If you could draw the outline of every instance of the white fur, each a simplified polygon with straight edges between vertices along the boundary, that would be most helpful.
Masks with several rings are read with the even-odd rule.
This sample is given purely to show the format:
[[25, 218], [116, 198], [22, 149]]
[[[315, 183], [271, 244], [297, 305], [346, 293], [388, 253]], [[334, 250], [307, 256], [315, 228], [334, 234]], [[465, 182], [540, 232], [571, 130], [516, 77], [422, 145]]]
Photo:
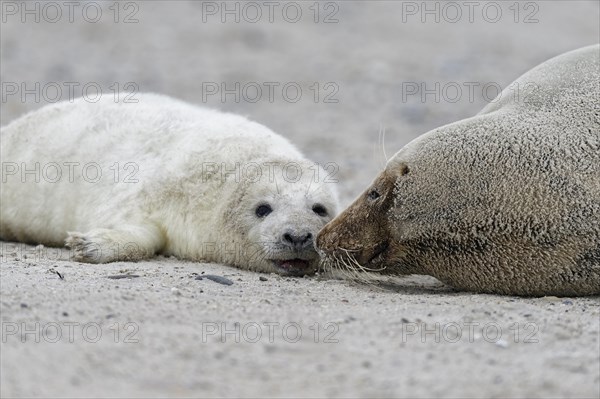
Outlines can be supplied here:
[[[46, 106], [22, 117], [3, 128], [1, 154], [3, 169], [0, 213], [0, 235], [1, 239], [59, 245], [65, 242], [74, 249], [77, 260], [102, 263], [111, 261], [143, 259], [157, 253], [171, 254], [186, 259], [220, 262], [254, 270], [273, 271], [272, 259], [316, 256], [313, 249], [298, 255], [281, 245], [281, 235], [286, 231], [316, 233], [338, 210], [337, 195], [332, 184], [324, 182], [326, 173], [307, 160], [288, 141], [261, 125], [243, 117], [194, 106], [165, 96], [142, 93], [137, 104], [114, 103], [108, 98], [94, 104], [79, 100]], [[86, 182], [82, 172], [83, 165], [99, 164], [103, 175], [99, 182]], [[273, 213], [263, 219], [255, 216], [255, 208], [264, 201], [273, 206]], [[303, 175], [299, 182], [284, 178], [284, 172], [293, 172], [298, 164]], [[33, 174], [21, 176], [22, 165], [31, 170], [40, 163], [39, 183]], [[315, 203], [322, 204], [330, 213], [325, 218], [318, 215], [311, 209]], [[261, 169], [261, 178], [254, 182], [249, 180], [250, 172], [257, 171], [257, 164]], [[52, 183], [56, 169], [51, 162], [60, 165], [63, 177]], [[74, 182], [69, 181], [69, 167], [64, 162], [78, 162], [73, 168]], [[95, 178], [94, 167], [89, 167], [88, 180]], [[20, 169], [13, 175], [15, 164]]]

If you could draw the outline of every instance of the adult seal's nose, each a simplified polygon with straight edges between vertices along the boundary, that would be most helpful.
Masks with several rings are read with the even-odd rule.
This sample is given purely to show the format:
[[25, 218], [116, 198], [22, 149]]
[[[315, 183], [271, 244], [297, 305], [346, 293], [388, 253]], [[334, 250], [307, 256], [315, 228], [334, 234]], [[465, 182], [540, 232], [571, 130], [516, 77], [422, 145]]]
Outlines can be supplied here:
[[290, 231], [286, 231], [281, 238], [283, 244], [295, 250], [301, 250], [312, 245], [312, 241], [313, 235], [308, 232], [299, 233]]

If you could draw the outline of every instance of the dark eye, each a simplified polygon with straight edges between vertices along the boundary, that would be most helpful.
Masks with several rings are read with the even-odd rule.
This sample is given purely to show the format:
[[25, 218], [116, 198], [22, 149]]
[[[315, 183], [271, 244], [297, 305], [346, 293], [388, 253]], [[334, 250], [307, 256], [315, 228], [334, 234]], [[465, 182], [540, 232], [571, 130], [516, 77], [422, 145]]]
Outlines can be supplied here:
[[322, 217], [327, 216], [328, 213], [325, 207], [319, 204], [315, 204], [312, 209], [317, 215], [322, 216]]
[[261, 217], [259, 218], [265, 217], [271, 213], [273, 211], [271, 206], [267, 204], [263, 204], [263, 205], [258, 206], [255, 211], [256, 216]]
[[380, 194], [375, 190], [371, 190], [368, 194], [368, 198], [371, 200], [375, 200], [380, 197]]

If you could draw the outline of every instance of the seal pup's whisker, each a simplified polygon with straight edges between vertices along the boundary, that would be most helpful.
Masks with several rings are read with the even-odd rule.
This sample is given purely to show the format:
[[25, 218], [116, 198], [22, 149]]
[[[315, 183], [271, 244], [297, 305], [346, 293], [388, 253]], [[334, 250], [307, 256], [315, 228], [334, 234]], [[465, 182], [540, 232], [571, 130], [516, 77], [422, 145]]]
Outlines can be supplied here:
[[[313, 195], [321, 188], [317, 185], [315, 185], [313, 189], [312, 187], [312, 191], [308, 190], [307, 194], [308, 196]], [[314, 179], [311, 179], [311, 184], [309, 185], [309, 189], [310, 189], [312, 185], [312, 180]], [[319, 179], [318, 177], [317, 182]]]

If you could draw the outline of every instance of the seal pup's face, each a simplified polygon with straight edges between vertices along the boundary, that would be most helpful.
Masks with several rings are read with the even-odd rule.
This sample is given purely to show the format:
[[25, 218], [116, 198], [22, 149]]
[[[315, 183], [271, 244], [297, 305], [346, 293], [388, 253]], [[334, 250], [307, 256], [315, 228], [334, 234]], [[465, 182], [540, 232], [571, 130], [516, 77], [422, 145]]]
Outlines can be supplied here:
[[278, 166], [274, 167], [269, 173], [263, 173], [259, 181], [246, 181], [240, 187], [239, 201], [230, 219], [230, 223], [237, 232], [237, 239], [252, 249], [239, 266], [249, 268], [256, 271], [273, 272], [285, 275], [298, 276], [314, 274], [319, 269], [320, 259], [314, 244], [318, 231], [337, 214], [339, 207], [334, 185], [321, 181], [326, 174], [323, 170], [319, 181], [314, 174], [316, 164], [305, 164], [296, 164], [293, 168], [297, 171], [300, 165], [301, 175], [299, 176]]

